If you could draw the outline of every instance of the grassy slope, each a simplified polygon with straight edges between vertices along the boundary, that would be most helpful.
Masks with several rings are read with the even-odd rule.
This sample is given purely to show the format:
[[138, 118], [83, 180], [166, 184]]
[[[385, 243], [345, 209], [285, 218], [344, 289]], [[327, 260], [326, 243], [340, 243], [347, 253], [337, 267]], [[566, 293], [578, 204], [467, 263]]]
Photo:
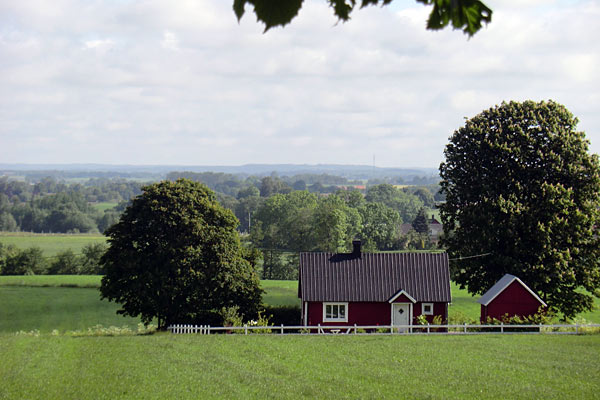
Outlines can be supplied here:
[[57, 399], [155, 399], [242, 398], [246, 399], [351, 398], [457, 398], [561, 399], [566, 398], [595, 399], [600, 391], [600, 371], [597, 367], [600, 356], [600, 336], [533, 336], [521, 335], [499, 336], [330, 336], [326, 337], [215, 335], [210, 336], [157, 334], [152, 336], [75, 338], [49, 335], [34, 337], [0, 335], [0, 353], [4, 356], [0, 367], [0, 398]]
[[107, 238], [98, 234], [42, 234], [20, 233], [0, 233], [0, 243], [7, 245], [12, 244], [19, 248], [23, 249], [35, 246], [41, 248], [45, 256], [53, 256], [60, 252], [71, 248], [75, 254], [81, 253], [81, 248], [90, 243], [105, 242]]
[[297, 296], [298, 290], [298, 285], [297, 281], [271, 280], [262, 280], [261, 284], [266, 293], [263, 296], [263, 303], [271, 305], [296, 305], [300, 306], [300, 300]]

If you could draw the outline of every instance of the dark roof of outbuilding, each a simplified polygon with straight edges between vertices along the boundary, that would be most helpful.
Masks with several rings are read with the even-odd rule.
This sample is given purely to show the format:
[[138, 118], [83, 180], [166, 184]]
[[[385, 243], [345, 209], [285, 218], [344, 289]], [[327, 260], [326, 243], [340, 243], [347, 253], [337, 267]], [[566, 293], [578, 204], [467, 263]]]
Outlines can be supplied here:
[[366, 302], [387, 302], [402, 289], [418, 302], [451, 302], [451, 296], [448, 257], [446, 253], [360, 253], [360, 256], [353, 254], [311, 253], [300, 253], [299, 285], [298, 294], [304, 301], [343, 301]]

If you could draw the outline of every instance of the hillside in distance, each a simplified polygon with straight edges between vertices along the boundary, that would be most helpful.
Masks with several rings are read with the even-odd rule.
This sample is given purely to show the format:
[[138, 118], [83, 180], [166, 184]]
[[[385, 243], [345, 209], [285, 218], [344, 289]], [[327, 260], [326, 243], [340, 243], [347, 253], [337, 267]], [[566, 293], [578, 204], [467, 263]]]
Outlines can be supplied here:
[[58, 178], [99, 177], [143, 178], [164, 179], [169, 172], [178, 171], [201, 172], [219, 172], [238, 175], [268, 176], [274, 173], [280, 176], [292, 176], [302, 174], [327, 174], [341, 176], [350, 179], [367, 179], [393, 177], [401, 177], [406, 180], [410, 180], [416, 177], [431, 177], [439, 175], [437, 168], [390, 168], [361, 165], [319, 164], [314, 165], [304, 164], [249, 164], [237, 166], [202, 166], [168, 165], [120, 165], [98, 164], [0, 164], [0, 175], [13, 176], [23, 175], [28, 176], [40, 175], [47, 176], [54, 176]]

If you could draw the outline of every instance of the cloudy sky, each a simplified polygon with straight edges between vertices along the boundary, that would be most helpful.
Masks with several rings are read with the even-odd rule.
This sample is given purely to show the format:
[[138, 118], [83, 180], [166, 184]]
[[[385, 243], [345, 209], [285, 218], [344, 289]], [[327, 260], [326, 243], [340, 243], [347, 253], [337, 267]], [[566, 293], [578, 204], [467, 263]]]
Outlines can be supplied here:
[[239, 25], [232, 11], [232, 0], [0, 0], [0, 163], [65, 163], [235, 165], [250, 163], [306, 163], [373, 164], [384, 167], [438, 167], [448, 137], [470, 117], [504, 100], [557, 100], [580, 119], [579, 129], [585, 131], [594, 153], [600, 153], [600, 9], [599, 1], [505, 0], [485, 1], [494, 11], [493, 22], [470, 40], [459, 31], [429, 32], [424, 27], [429, 9], [411, 0], [395, 0], [391, 7], [372, 7], [354, 12], [351, 22], [337, 24], [325, 0], [307, 0], [298, 17], [289, 26], [264, 33], [250, 9]]

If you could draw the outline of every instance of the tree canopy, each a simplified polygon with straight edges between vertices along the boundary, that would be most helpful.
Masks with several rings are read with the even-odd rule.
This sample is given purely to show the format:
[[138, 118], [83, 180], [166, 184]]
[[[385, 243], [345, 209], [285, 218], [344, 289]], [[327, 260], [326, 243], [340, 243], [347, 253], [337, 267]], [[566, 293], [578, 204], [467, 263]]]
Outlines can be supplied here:
[[[433, 6], [427, 22], [427, 29], [434, 30], [440, 30], [450, 25], [455, 29], [460, 29], [466, 34], [471, 36], [481, 29], [482, 25], [491, 22], [492, 10], [479, 0], [415, 0], [427, 6]], [[265, 32], [274, 26], [284, 26], [292, 21], [298, 14], [303, 4], [303, 0], [233, 0], [233, 7], [234, 11], [239, 21], [244, 16], [246, 3], [253, 5], [257, 20], [265, 24]], [[358, 7], [363, 8], [370, 5], [378, 5], [385, 6], [390, 4], [393, 0], [335, 0], [327, 0], [335, 15], [340, 21], [348, 21], [353, 11]]]
[[365, 198], [367, 202], [376, 202], [381, 203], [397, 211], [403, 219], [401, 220], [408, 222], [413, 220], [417, 216], [418, 212], [424, 205], [422, 201], [416, 196], [395, 187], [389, 184], [381, 184], [370, 187], [367, 191]]
[[122, 215], [118, 223], [107, 230], [109, 248], [102, 258], [105, 275], [100, 288], [102, 297], [121, 304], [120, 314], [140, 317], [145, 324], [156, 318], [160, 329], [164, 329], [171, 323], [182, 323], [200, 321], [207, 323], [220, 323], [219, 312], [224, 307], [239, 307], [239, 313], [249, 317], [255, 316], [260, 304], [262, 292], [254, 264], [255, 256], [242, 248], [236, 228], [238, 222], [232, 212], [222, 207], [216, 200], [214, 192], [202, 184], [182, 178], [174, 182], [166, 181], [144, 187], [141, 195], [135, 198]]
[[412, 223], [412, 226], [415, 231], [422, 234], [426, 234], [430, 231], [429, 230], [427, 219], [424, 208], [421, 208]]
[[542, 297], [550, 307], [568, 318], [593, 307], [593, 293], [600, 289], [600, 238], [597, 231], [600, 226], [600, 164], [597, 155], [588, 154], [588, 143], [583, 132], [576, 131], [577, 119], [563, 106], [552, 101], [542, 102], [505, 103], [482, 112], [469, 120], [453, 134], [444, 152], [446, 159], [440, 166], [441, 186], [447, 201], [440, 206], [445, 236], [444, 242], [452, 258], [469, 257], [452, 262], [453, 279], [472, 293], [483, 293], [506, 273], [517, 275]]

